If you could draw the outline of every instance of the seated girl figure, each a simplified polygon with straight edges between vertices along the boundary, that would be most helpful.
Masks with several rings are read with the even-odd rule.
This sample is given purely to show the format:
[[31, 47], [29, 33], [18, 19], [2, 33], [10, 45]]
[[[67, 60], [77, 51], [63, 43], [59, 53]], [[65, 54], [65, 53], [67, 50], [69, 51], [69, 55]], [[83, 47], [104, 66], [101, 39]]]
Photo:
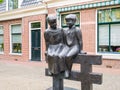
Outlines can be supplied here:
[[59, 56], [58, 58], [59, 54], [64, 46], [63, 39], [63, 30], [59, 28], [57, 28], [57, 26], [56, 22], [57, 24], [56, 17], [57, 16], [49, 15], [47, 18], [48, 23], [50, 27], [44, 32], [44, 36], [46, 45], [46, 52], [47, 50], [46, 56], [48, 64], [49, 72], [49, 74], [59, 74], [61, 72], [65, 71], [65, 66], [66, 68], [64, 60], [59, 58]]
[[83, 48], [82, 34], [80, 29], [76, 27], [75, 26], [76, 20], [77, 18], [75, 14], [70, 14], [65, 17], [66, 23], [68, 27], [68, 29], [66, 30], [64, 30], [64, 35], [65, 45], [66, 45], [62, 51], [59, 55], [59, 57], [63, 57], [64, 55], [66, 66], [65, 76], [68, 77], [69, 77], [69, 74], [71, 70], [72, 66], [73, 60], [79, 52], [80, 54]]

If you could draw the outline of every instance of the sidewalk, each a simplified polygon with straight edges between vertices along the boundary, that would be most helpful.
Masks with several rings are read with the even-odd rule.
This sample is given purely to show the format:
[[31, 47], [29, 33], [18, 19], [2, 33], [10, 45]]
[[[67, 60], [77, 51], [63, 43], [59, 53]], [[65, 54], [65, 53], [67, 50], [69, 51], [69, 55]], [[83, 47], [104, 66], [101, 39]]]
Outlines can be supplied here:
[[[4, 60], [0, 60], [0, 90], [46, 90], [52, 86], [52, 78], [50, 77], [45, 76], [45, 67], [47, 67], [47, 64], [44, 62], [34, 62], [30, 61], [28, 62], [10, 61]], [[103, 68], [95, 67], [94, 66], [93, 71], [99, 73], [103, 73], [103, 81], [102, 85], [93, 84], [93, 90], [120, 90], [120, 69], [115, 69]], [[64, 80], [64, 86], [69, 88], [69, 90], [80, 90], [80, 82], [72, 81], [68, 80]], [[73, 66], [74, 69], [78, 69], [79, 67], [79, 65], [77, 65]], [[72, 88], [74, 89], [71, 89]]]

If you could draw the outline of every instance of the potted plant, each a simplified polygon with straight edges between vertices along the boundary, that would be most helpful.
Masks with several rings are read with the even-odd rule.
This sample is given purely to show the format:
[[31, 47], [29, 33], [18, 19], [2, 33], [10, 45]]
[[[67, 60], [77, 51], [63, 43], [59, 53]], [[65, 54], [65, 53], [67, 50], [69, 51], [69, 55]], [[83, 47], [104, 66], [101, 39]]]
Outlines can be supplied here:
[[120, 52], [120, 47], [118, 47], [117, 49], [116, 47], [116, 52]]

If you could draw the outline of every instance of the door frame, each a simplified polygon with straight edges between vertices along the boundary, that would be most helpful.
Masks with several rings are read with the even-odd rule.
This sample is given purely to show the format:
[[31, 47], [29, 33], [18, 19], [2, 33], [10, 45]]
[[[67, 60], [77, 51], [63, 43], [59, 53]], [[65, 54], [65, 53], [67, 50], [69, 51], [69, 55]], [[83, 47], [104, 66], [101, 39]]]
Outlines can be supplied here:
[[42, 47], [42, 36], [41, 27], [39, 28], [32, 29], [31, 26], [32, 23], [38, 22], [42, 23], [39, 21], [33, 21], [29, 22], [29, 60], [31, 61], [32, 56], [31, 58], [32, 54], [31, 56], [31, 45], [32, 47], [31, 38], [31, 34], [32, 30], [40, 29], [40, 49], [41, 47], [40, 51], [41, 53], [40, 54], [41, 56], [40, 61], [42, 61], [42, 49], [41, 51]]

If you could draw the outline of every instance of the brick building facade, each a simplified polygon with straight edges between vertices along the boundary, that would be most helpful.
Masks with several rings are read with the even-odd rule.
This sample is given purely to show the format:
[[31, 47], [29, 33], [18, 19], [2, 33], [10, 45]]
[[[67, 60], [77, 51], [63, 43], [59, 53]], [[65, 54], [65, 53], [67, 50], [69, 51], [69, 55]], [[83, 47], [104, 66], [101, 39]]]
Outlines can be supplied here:
[[45, 60], [44, 52], [45, 52], [44, 32], [46, 28], [47, 25], [46, 20], [46, 16], [50, 14], [52, 14], [57, 15], [58, 21], [58, 27], [62, 27], [64, 30], [67, 27], [64, 21], [64, 18], [66, 14], [72, 13], [76, 14], [78, 18], [76, 25], [78, 28], [79, 26], [81, 30], [83, 35], [83, 47], [84, 51], [88, 52], [88, 54], [98, 54], [103, 56], [103, 66], [107, 67], [120, 68], [120, 54], [118, 48], [119, 50], [120, 45], [120, 41], [118, 36], [120, 25], [120, 0], [86, 0], [82, 1], [78, 0], [47, 0], [46, 1], [40, 0], [30, 0], [28, 1], [24, 0], [22, 1], [18, 0], [19, 4], [17, 8], [12, 8], [5, 5], [9, 5], [10, 0], [6, 0], [1, 4], [0, 15], [0, 38], [1, 36], [0, 43], [0, 59], [15, 60], [26, 61], [30, 60], [34, 61], [38, 61]]

